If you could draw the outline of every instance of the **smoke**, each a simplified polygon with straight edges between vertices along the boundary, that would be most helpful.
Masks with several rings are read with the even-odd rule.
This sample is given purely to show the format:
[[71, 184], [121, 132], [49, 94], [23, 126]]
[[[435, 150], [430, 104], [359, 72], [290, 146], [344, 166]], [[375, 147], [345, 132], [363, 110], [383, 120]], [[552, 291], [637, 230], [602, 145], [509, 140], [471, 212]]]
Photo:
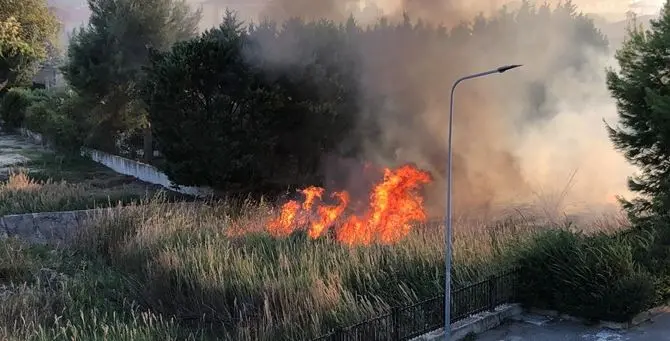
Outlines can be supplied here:
[[[381, 139], [364, 141], [365, 159], [371, 163], [389, 166], [411, 161], [433, 173], [436, 182], [430, 191], [428, 200], [439, 212], [444, 203], [447, 123], [451, 83], [458, 77], [510, 63], [524, 64], [524, 68], [462, 83], [456, 93], [454, 146], [455, 196], [457, 208], [505, 205], [542, 199], [563, 210], [579, 210], [613, 204], [615, 195], [627, 195], [626, 178], [635, 171], [613, 147], [607, 136], [603, 122], [616, 123], [616, 107], [605, 86], [605, 66], [615, 65], [612, 57], [615, 46], [606, 51], [597, 47], [598, 37], [589, 36], [586, 22], [564, 19], [545, 20], [517, 17], [519, 31], [490, 19], [499, 17], [503, 4], [515, 15], [522, 3], [503, 0], [206, 0], [188, 0], [194, 7], [203, 9], [202, 28], [219, 24], [226, 7], [236, 10], [242, 19], [258, 21], [268, 19], [281, 21], [293, 17], [342, 21], [353, 15], [361, 26], [375, 25], [382, 16], [393, 22], [401, 22], [406, 12], [414, 22], [420, 19], [424, 25], [443, 26], [453, 32], [449, 44], [443, 44], [437, 39], [422, 39], [420, 29], [407, 29], [377, 37], [368, 37], [357, 45], [361, 66], [360, 82], [361, 119], [375, 121], [382, 131]], [[329, 159], [325, 164], [335, 180], [364, 194], [363, 166], [354, 162]], [[573, 0], [579, 11], [623, 20], [626, 11], [633, 9], [629, 0]], [[278, 65], [298, 62], [305, 53], [288, 44], [269, 57]], [[458, 24], [471, 22], [489, 27], [477, 30], [475, 37]], [[53, 4], [69, 8], [73, 5], [60, 0]], [[86, 10], [84, 0], [73, 0], [82, 10]]]
[[[258, 6], [257, 17], [281, 21], [293, 17], [312, 19], [323, 18], [345, 21], [352, 13], [360, 24], [377, 24], [381, 15], [393, 22], [402, 22], [404, 12], [414, 21], [421, 20], [423, 24], [399, 26], [393, 33], [374, 37], [363, 34], [356, 51], [360, 58], [361, 120], [373, 120], [381, 129], [381, 138], [365, 141], [364, 159], [375, 164], [391, 166], [411, 162], [431, 172], [437, 182], [429, 189], [428, 200], [437, 215], [444, 206], [444, 197], [449, 94], [452, 82], [461, 76], [491, 69], [504, 64], [524, 64], [524, 68], [462, 83], [456, 92], [454, 134], [454, 195], [457, 210], [541, 201], [545, 204], [566, 212], [605, 207], [616, 203], [615, 196], [628, 194], [626, 178], [634, 172], [609, 141], [603, 121], [616, 124], [616, 108], [605, 86], [605, 67], [613, 64], [613, 49], [602, 48], [603, 38], [589, 30], [589, 22], [584, 16], [576, 20], [565, 14], [547, 14], [556, 7], [539, 8], [534, 16], [517, 12], [521, 3], [508, 3], [507, 16], [514, 15], [518, 24], [512, 28], [500, 12], [505, 0], [469, 1], [410, 0], [341, 1], [334, 0], [272, 0]], [[628, 1], [609, 1], [605, 10], [599, 1], [573, 1], [580, 11], [623, 12], [628, 9]], [[360, 181], [360, 167], [330, 160], [327, 167], [341, 178], [347, 172], [349, 184]], [[296, 51], [296, 46], [288, 46], [270, 57], [276, 64], [297, 62], [305, 51]], [[442, 44], [439, 39], [423, 39], [427, 25], [442, 25], [452, 33], [448, 43]], [[472, 23], [472, 31], [462, 25], [463, 21]], [[359, 183], [350, 187], [363, 188]]]

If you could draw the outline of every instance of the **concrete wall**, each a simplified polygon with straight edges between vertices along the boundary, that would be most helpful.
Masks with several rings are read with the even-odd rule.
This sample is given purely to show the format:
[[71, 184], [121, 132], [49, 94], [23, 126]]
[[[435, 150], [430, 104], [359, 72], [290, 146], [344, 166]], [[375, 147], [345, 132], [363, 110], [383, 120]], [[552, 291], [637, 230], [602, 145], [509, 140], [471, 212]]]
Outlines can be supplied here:
[[99, 209], [61, 212], [49, 212], [9, 215], [0, 218], [0, 238], [15, 237], [32, 244], [60, 244], [69, 242], [78, 230], [90, 219], [108, 210], [116, 210], [120, 208], [110, 208], [106, 209]]
[[[147, 164], [93, 149], [81, 148], [81, 155], [105, 166], [120, 174], [132, 176], [142, 181], [153, 184], [184, 194], [196, 196], [208, 196], [212, 194], [212, 190], [208, 188], [198, 187], [181, 186], [173, 183], [165, 174], [152, 165]], [[40, 134], [21, 127], [20, 131], [22, 135], [27, 137], [35, 143], [45, 146], [49, 146], [47, 140]]]
[[211, 194], [211, 190], [205, 188], [182, 186], [176, 185], [163, 173], [154, 166], [93, 149], [82, 148], [81, 155], [91, 159], [96, 162], [108, 167], [118, 173], [131, 176], [148, 183], [159, 185], [177, 192], [184, 194], [198, 196], [206, 196]]

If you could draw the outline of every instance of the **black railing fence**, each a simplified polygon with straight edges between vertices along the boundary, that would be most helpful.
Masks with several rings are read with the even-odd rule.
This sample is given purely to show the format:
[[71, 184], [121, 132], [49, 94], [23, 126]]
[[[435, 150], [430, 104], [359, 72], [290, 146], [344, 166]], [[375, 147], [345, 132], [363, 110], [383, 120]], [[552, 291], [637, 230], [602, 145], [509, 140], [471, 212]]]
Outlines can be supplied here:
[[[444, 294], [430, 299], [407, 306], [394, 308], [384, 315], [347, 327], [335, 330], [314, 340], [315, 341], [402, 341], [411, 339], [440, 328], [444, 325]], [[465, 287], [458, 288], [452, 291], [451, 308], [451, 323], [455, 322], [474, 314], [489, 310], [493, 310], [498, 306], [505, 303], [513, 303], [517, 296], [517, 270], [512, 270], [489, 278]]]

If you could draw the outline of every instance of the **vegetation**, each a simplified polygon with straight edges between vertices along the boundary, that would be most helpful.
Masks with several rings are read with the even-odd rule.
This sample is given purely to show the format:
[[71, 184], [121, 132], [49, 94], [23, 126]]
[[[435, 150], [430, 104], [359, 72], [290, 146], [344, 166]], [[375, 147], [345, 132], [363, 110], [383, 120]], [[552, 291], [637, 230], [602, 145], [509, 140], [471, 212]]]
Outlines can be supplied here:
[[[25, 126], [44, 134], [58, 149], [74, 152], [83, 144], [117, 151], [131, 148], [140, 128], [149, 126], [165, 159], [164, 170], [181, 185], [205, 185], [221, 190], [268, 194], [289, 187], [324, 183], [325, 176], [318, 165], [324, 155], [361, 158], [365, 141], [379, 144], [381, 157], [395, 154], [395, 142], [387, 141], [378, 116], [352, 115], [367, 111], [400, 116], [426, 109], [424, 98], [371, 92], [362, 105], [360, 72], [369, 60], [388, 56], [387, 48], [401, 49], [408, 61], [432, 50], [431, 58], [459, 51], [476, 51], [496, 33], [513, 43], [530, 25], [579, 28], [565, 34], [572, 44], [606, 50], [607, 41], [571, 3], [536, 9], [525, 2], [514, 14], [504, 10], [489, 18], [476, 18], [470, 26], [459, 26], [450, 31], [405, 20], [394, 25], [384, 20], [363, 29], [352, 19], [345, 23], [289, 21], [280, 27], [268, 22], [246, 28], [229, 12], [220, 26], [194, 37], [198, 16], [179, 0], [91, 0], [91, 24], [75, 34], [64, 70], [72, 91], [31, 92], [14, 88], [2, 99], [2, 119], [12, 127]], [[49, 340], [96, 339], [133, 340], [264, 340], [305, 339], [376, 315], [392, 306], [419, 301], [440, 293], [445, 276], [442, 229], [422, 225], [398, 244], [349, 247], [324, 237], [312, 241], [300, 231], [282, 239], [267, 234], [268, 219], [278, 214], [267, 202], [250, 200], [170, 205], [159, 198], [96, 218], [67, 249], [30, 248], [10, 240], [0, 242], [0, 280], [0, 336], [7, 339]], [[643, 173], [630, 184], [642, 197], [624, 204], [632, 224], [577, 232], [573, 227], [513, 221], [493, 226], [468, 224], [456, 229], [454, 284], [459, 287], [509, 267], [520, 268], [521, 299], [525, 305], [553, 309], [587, 318], [625, 321], [646, 308], [670, 300], [670, 189], [668, 105], [666, 53], [670, 26], [670, 1], [648, 31], [633, 30], [617, 57], [622, 70], [610, 70], [607, 83], [618, 104], [622, 126], [609, 128], [613, 142]], [[15, 174], [0, 187], [0, 214], [93, 207], [101, 203], [94, 185], [32, 180], [24, 174]], [[570, 52], [560, 56], [554, 68], [582, 67], [588, 57]], [[19, 47], [15, 22], [8, 23], [0, 38]], [[124, 201], [105, 191], [103, 201]], [[389, 37], [397, 46], [375, 45]]]
[[651, 21], [651, 28], [646, 31], [633, 27], [626, 42], [616, 55], [621, 71], [609, 70], [607, 84], [613, 96], [616, 100], [619, 113], [619, 126], [609, 128], [611, 137], [617, 148], [621, 150], [629, 161], [641, 169], [641, 175], [630, 179], [630, 189], [642, 195], [635, 200], [626, 203], [626, 207], [638, 216], [653, 214], [661, 214], [655, 218], [665, 219], [670, 205], [670, 167], [665, 161], [670, 155], [670, 126], [667, 119], [670, 94], [667, 90], [667, 78], [668, 66], [664, 61], [663, 50], [670, 46], [670, 42], [667, 38], [670, 34], [670, 3], [666, 3], [659, 18]]
[[[75, 32], [68, 46], [68, 59], [63, 69], [66, 80], [77, 94], [95, 105], [88, 108], [89, 120], [93, 123], [91, 129], [88, 143], [106, 151], [117, 151], [117, 142], [135, 134], [140, 127], [147, 127], [145, 107], [138, 95], [143, 78], [142, 68], [148, 61], [150, 50], [166, 51], [175, 42], [190, 38], [196, 34], [200, 16], [198, 12], [193, 12], [184, 0], [97, 0], [88, 2], [91, 12], [88, 25]], [[147, 155], [151, 155], [154, 149], [149, 145]]]
[[136, 202], [145, 197], [147, 193], [130, 192], [124, 188], [112, 189], [108, 188], [98, 189], [82, 184], [71, 184], [64, 181], [54, 182], [50, 180], [42, 181], [33, 180], [25, 173], [12, 173], [7, 181], [0, 182], [0, 216], [11, 214], [16, 214], [40, 212], [52, 212], [87, 209], [92, 208], [107, 207]]
[[90, 134], [92, 125], [87, 108], [91, 104], [68, 88], [58, 88], [46, 90], [15, 87], [7, 91], [0, 99], [0, 117], [5, 123], [5, 127], [10, 129], [23, 128], [39, 133], [49, 142], [50, 146], [65, 154], [78, 154]]
[[1, 0], [0, 5], [0, 91], [4, 88], [24, 84], [29, 81], [34, 74], [39, 63], [47, 59], [49, 52], [55, 48], [57, 35], [60, 28], [57, 19], [48, 8], [46, 0]]
[[[178, 44], [169, 52], [155, 55], [148, 70], [146, 98], [153, 127], [161, 151], [168, 161], [165, 170], [172, 179], [184, 185], [205, 185], [229, 189], [237, 187], [247, 191], [265, 192], [290, 185], [302, 186], [320, 180], [313, 176], [319, 166], [323, 153], [333, 151], [340, 142], [351, 136], [357, 111], [354, 95], [356, 91], [353, 69], [343, 71], [340, 65], [347, 63], [347, 36], [332, 22], [309, 23], [295, 22], [278, 32], [270, 23], [246, 32], [240, 24], [229, 11], [220, 27], [205, 32], [201, 37]], [[291, 73], [285, 73], [282, 68], [275, 72], [263, 69], [272, 62], [274, 52], [266, 51], [256, 41], [262, 37], [276, 37], [279, 42], [295, 39], [314, 49], [305, 51], [306, 56], [296, 56], [295, 65], [289, 65]], [[320, 38], [318, 45], [313, 42], [315, 33]], [[178, 128], [175, 121], [184, 122]], [[272, 167], [267, 166], [278, 159]]]
[[629, 180], [629, 188], [640, 196], [631, 201], [621, 200], [634, 224], [634, 229], [627, 233], [626, 237], [635, 241], [632, 246], [633, 255], [645, 270], [656, 277], [655, 285], [663, 302], [670, 300], [670, 226], [668, 222], [670, 203], [670, 169], [667, 164], [670, 129], [667, 119], [670, 96], [667, 89], [667, 79], [668, 65], [663, 62], [664, 51], [669, 43], [667, 38], [670, 34], [670, 2], [666, 2], [657, 19], [651, 21], [651, 26], [647, 31], [632, 26], [627, 40], [616, 55], [620, 70], [609, 70], [607, 84], [610, 91], [616, 100], [619, 114], [619, 125], [609, 128], [610, 136], [617, 149], [623, 152], [628, 161], [639, 168], [640, 173]]
[[540, 234], [532, 241], [520, 246], [517, 263], [522, 270], [520, 281], [521, 300], [526, 306], [553, 309], [569, 314], [590, 319], [624, 322], [656, 303], [660, 303], [654, 284], [655, 280], [651, 274], [640, 268], [634, 258], [630, 242], [617, 235], [598, 234], [589, 236], [564, 230], [555, 230]]
[[[393, 305], [410, 303], [435, 296], [442, 289], [444, 252], [442, 228], [424, 226], [414, 231], [406, 240], [394, 245], [351, 248], [327, 238], [314, 241], [299, 233], [282, 239], [273, 238], [265, 232], [265, 223], [275, 213], [264, 202], [234, 201], [197, 205], [187, 204], [167, 206], [158, 198], [151, 202], [99, 216], [80, 236], [71, 249], [42, 250], [43, 258], [35, 258], [33, 250], [14, 244], [3, 244], [17, 254], [4, 266], [16, 275], [8, 279], [24, 284], [23, 290], [11, 289], [0, 313], [8, 336], [32, 335], [27, 340], [67, 340], [78, 333], [80, 338], [95, 339], [105, 335], [105, 324], [113, 331], [128, 333], [109, 340], [127, 340], [132, 335], [144, 335], [149, 340], [158, 340], [165, 337], [210, 340], [261, 340], [310, 339], [340, 325], [347, 325], [376, 315]], [[517, 223], [493, 226], [456, 224], [454, 286], [462, 286], [508, 267], [507, 247], [531, 237], [539, 227], [519, 228]], [[36, 281], [44, 268], [51, 269], [54, 279], [49, 286]], [[33, 304], [20, 308], [16, 302], [45, 302], [49, 304]], [[21, 320], [18, 310], [31, 319]], [[237, 234], [243, 226], [245, 234]]]
[[0, 99], [0, 117], [8, 128], [12, 129], [22, 127], [27, 116], [28, 108], [36, 102], [40, 102], [44, 99], [46, 94], [40, 90], [31, 90], [23, 88], [12, 88], [3, 95]]

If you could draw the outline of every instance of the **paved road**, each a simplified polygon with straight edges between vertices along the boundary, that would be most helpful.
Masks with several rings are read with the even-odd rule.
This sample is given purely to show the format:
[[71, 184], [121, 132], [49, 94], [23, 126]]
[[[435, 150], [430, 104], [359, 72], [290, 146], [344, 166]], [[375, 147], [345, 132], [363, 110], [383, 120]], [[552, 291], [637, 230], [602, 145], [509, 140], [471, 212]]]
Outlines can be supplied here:
[[22, 137], [15, 135], [11, 135], [5, 134], [0, 128], [0, 177], [11, 167], [30, 160], [24, 155], [28, 152], [33, 151], [40, 151], [44, 150], [40, 146], [33, 143]]
[[605, 328], [597, 328], [585, 326], [574, 322], [547, 319], [536, 316], [526, 316], [525, 322], [517, 322], [509, 323], [479, 335], [476, 341], [604, 341], [670, 341], [670, 311], [657, 316], [651, 321], [629, 330], [621, 331], [610, 330]]

